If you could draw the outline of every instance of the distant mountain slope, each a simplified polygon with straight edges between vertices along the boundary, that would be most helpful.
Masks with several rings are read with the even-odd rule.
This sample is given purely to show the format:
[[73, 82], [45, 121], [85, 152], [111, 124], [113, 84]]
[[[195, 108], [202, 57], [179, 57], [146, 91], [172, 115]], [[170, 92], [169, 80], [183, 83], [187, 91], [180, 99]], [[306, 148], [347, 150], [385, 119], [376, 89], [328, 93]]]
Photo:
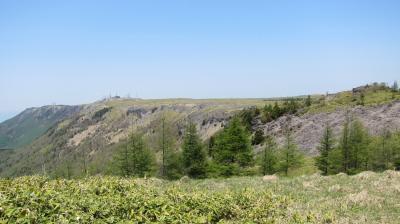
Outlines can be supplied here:
[[55, 106], [46, 106], [38, 108], [31, 108], [27, 109], [18, 115], [13, 118], [6, 121], [0, 124], [0, 148], [4, 148], [8, 149], [12, 148], [18, 148], [31, 143], [32, 141], [41, 136], [53, 125], [57, 122], [71, 116], [79, 111], [81, 107], [79, 106], [62, 106], [59, 105]]

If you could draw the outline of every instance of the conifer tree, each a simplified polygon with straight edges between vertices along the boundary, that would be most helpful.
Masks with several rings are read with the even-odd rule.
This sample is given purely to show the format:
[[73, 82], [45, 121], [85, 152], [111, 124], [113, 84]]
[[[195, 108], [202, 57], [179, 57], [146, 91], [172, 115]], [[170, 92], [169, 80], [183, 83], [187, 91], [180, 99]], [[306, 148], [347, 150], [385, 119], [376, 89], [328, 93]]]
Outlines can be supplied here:
[[182, 159], [182, 153], [176, 150], [172, 150], [168, 152], [166, 156], [166, 162], [165, 167], [166, 169], [165, 178], [173, 180], [178, 179], [184, 175], [184, 171]]
[[334, 148], [334, 139], [332, 130], [329, 124], [327, 123], [325, 127], [323, 135], [320, 141], [320, 146], [319, 144], [318, 150], [320, 154], [317, 158], [316, 163], [318, 167], [322, 172], [323, 175], [328, 175], [330, 163], [329, 165], [329, 155], [332, 151]]
[[265, 140], [265, 138], [263, 130], [260, 129], [256, 131], [252, 139], [252, 145], [258, 145], [262, 144]]
[[354, 174], [366, 169], [370, 160], [370, 154], [369, 150], [370, 138], [368, 134], [360, 121], [354, 119], [347, 111], [346, 115], [339, 147], [341, 151], [342, 165], [342, 171], [348, 174]]
[[129, 137], [127, 142], [123, 145], [118, 153], [115, 158], [115, 162], [116, 162], [121, 174], [125, 176], [132, 176], [143, 177], [147, 176], [152, 175], [154, 171], [155, 159], [154, 153], [150, 150], [144, 140], [142, 135], [138, 134], [131, 134]]
[[268, 135], [265, 139], [265, 146], [263, 150], [260, 155], [261, 159], [260, 161], [261, 163], [261, 170], [264, 176], [267, 175], [271, 175], [275, 173], [276, 171], [277, 160], [276, 151], [276, 144], [273, 138], [273, 137]]
[[254, 163], [253, 153], [250, 141], [250, 136], [245, 127], [241, 123], [238, 117], [233, 117], [228, 126], [218, 135], [218, 139], [216, 140], [215, 151], [215, 159], [221, 164], [229, 164], [236, 163], [240, 167], [248, 167]]
[[328, 163], [329, 165], [328, 170], [328, 174], [330, 175], [339, 173], [343, 171], [343, 156], [342, 151], [339, 147], [335, 147], [328, 155]]
[[272, 109], [272, 118], [273, 120], [279, 118], [281, 115], [281, 109], [277, 101], [276, 101]]
[[393, 164], [393, 168], [398, 171], [400, 171], [400, 132], [396, 132], [391, 135], [392, 156], [391, 160]]
[[183, 148], [183, 165], [186, 173], [189, 177], [194, 178], [202, 178], [206, 177], [206, 154], [204, 151], [200, 138], [197, 133], [196, 125], [194, 123], [190, 122], [187, 127], [182, 148]]
[[368, 160], [368, 152], [369, 136], [364, 127], [362, 123], [358, 120], [355, 120], [351, 123], [349, 136], [350, 152], [350, 162], [349, 166], [350, 170], [349, 170], [351, 174], [357, 173], [365, 169], [364, 163]]
[[160, 120], [160, 125], [157, 130], [156, 140], [157, 146], [156, 146], [161, 154], [160, 175], [161, 177], [169, 179], [176, 179], [183, 175], [181, 153], [177, 150], [176, 141], [175, 143], [176, 131], [173, 127], [171, 122], [165, 113]]
[[392, 134], [390, 132], [386, 127], [382, 132], [382, 133], [379, 137], [377, 142], [378, 144], [374, 149], [375, 153], [374, 160], [374, 169], [378, 171], [383, 171], [387, 169], [390, 169], [392, 165], [392, 147], [394, 148], [396, 147], [390, 143], [392, 143], [391, 138]]
[[360, 95], [360, 100], [359, 105], [364, 106], [365, 106], [365, 94], [362, 92]]
[[132, 169], [130, 162], [130, 156], [131, 154], [129, 146], [131, 146], [127, 143], [125, 143], [125, 144], [121, 146], [117, 154], [115, 155], [114, 160], [116, 164], [118, 170], [121, 175], [126, 177], [131, 175]]
[[165, 127], [165, 118], [162, 118], [162, 127], [161, 142], [162, 160], [162, 176], [165, 176], [166, 172], [166, 160], [167, 148], [166, 144]]
[[214, 158], [214, 154], [213, 150], [215, 145], [215, 136], [211, 136], [208, 142], [208, 155], [210, 158]]
[[345, 116], [345, 121], [343, 126], [342, 135], [340, 142], [340, 147], [342, 155], [342, 162], [341, 160], [342, 166], [342, 170], [346, 173], [350, 172], [349, 171], [351, 161], [350, 160], [350, 155], [351, 151], [349, 138], [350, 132], [350, 126], [352, 121], [352, 119], [348, 111]]
[[271, 104], [266, 104], [263, 109], [262, 112], [262, 114], [261, 119], [263, 123], [265, 123], [269, 122], [273, 120], [273, 108]]
[[308, 95], [305, 101], [305, 105], [308, 107], [310, 107], [312, 104], [312, 100], [310, 95]]
[[138, 135], [132, 135], [130, 139], [130, 145], [132, 165], [132, 172], [134, 176], [143, 177], [147, 176], [152, 175], [154, 171], [155, 157], [153, 153], [148, 147], [145, 141], [144, 140], [142, 135], [136, 134]]
[[290, 170], [294, 168], [296, 168], [302, 165], [303, 161], [303, 155], [298, 151], [297, 146], [294, 142], [293, 135], [292, 137], [291, 122], [291, 118], [289, 117], [285, 125], [284, 129], [285, 137], [285, 141], [283, 149], [281, 150], [280, 169], [281, 171], [285, 173], [286, 177], [288, 175]]
[[394, 92], [397, 92], [399, 89], [397, 81], [394, 81], [392, 88], [393, 93]]

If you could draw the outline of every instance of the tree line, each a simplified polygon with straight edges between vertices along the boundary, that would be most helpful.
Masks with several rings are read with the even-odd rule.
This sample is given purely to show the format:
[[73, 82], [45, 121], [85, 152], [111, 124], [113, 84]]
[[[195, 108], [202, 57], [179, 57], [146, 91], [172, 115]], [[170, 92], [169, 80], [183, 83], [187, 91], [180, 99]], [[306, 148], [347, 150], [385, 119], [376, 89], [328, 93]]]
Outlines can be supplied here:
[[143, 134], [133, 133], [129, 136], [128, 140], [122, 145], [116, 154], [113, 161], [114, 166], [119, 174], [123, 176], [134, 176], [139, 177], [152, 176], [156, 175], [168, 179], [177, 179], [185, 175], [191, 178], [222, 177], [263, 174], [264, 175], [280, 172], [286, 175], [293, 169], [297, 168], [302, 165], [304, 156], [298, 149], [293, 138], [289, 123], [285, 127], [285, 143], [279, 148], [271, 136], [264, 137], [266, 144], [263, 150], [257, 153], [253, 151], [251, 133], [246, 127], [245, 121], [238, 115], [233, 117], [227, 125], [219, 132], [210, 138], [208, 142], [204, 143], [200, 137], [195, 124], [191, 122], [187, 124], [180, 150], [173, 142], [170, 131], [165, 128], [165, 119], [162, 120], [160, 137], [159, 142], [160, 162], [157, 163], [155, 150], [150, 150], [147, 142]]
[[[247, 129], [245, 123], [239, 116], [235, 116], [223, 130], [211, 137], [207, 144], [202, 141], [199, 135], [195, 124], [190, 121], [186, 127], [181, 148], [172, 145], [171, 134], [167, 132], [163, 118], [160, 139], [160, 164], [157, 163], [155, 150], [151, 150], [142, 134], [131, 134], [126, 142], [119, 150], [114, 159], [114, 163], [120, 175], [141, 177], [150, 176], [157, 176], [169, 179], [177, 179], [185, 175], [192, 178], [221, 177], [248, 175], [270, 175], [278, 173], [288, 176], [291, 171], [301, 168], [304, 163], [305, 156], [295, 143], [289, 115], [283, 128], [284, 137], [282, 144], [278, 145], [273, 137], [269, 135], [263, 136], [263, 148], [257, 152], [253, 151], [251, 134]], [[379, 171], [390, 169], [400, 169], [400, 132], [392, 132], [385, 128], [379, 136], [371, 136], [360, 121], [349, 113], [346, 113], [340, 136], [335, 136], [330, 124], [326, 123], [318, 148], [319, 156], [315, 158], [315, 164], [324, 176], [340, 173], [355, 174], [366, 170]]]
[[320, 154], [316, 159], [316, 163], [323, 175], [327, 175], [336, 174], [342, 172], [350, 175], [369, 170], [374, 171], [382, 171], [390, 169], [400, 169], [400, 132], [391, 132], [388, 128], [384, 128], [379, 135], [375, 136], [370, 135], [360, 120], [356, 118], [347, 112], [341, 133], [339, 137], [334, 136], [332, 128], [330, 124], [326, 124], [318, 149]]

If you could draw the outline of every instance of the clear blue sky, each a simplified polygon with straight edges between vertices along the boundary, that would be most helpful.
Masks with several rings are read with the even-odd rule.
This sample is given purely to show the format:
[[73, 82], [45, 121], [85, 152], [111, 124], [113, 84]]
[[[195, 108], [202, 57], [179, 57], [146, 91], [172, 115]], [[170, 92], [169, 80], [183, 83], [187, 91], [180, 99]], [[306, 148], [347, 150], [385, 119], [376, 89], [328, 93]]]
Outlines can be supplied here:
[[181, 1], [166, 0], [121, 1], [115, 0], [97, 1], [30, 1], [0, 0], [0, 121], [28, 107], [50, 104], [78, 104], [91, 102], [110, 94], [128, 95], [149, 98], [189, 97], [196, 98], [248, 97], [269, 97], [331, 92], [349, 89], [355, 86], [375, 81], [392, 82], [400, 77], [400, 1], [375, 0], [313, 1], [247, 1], [221, 0]]

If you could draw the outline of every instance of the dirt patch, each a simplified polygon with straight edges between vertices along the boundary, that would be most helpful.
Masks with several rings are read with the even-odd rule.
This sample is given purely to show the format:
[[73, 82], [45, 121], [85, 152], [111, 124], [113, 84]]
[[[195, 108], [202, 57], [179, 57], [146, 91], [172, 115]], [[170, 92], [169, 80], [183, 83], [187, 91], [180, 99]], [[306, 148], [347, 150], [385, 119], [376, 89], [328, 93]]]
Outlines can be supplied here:
[[69, 138], [68, 145], [71, 146], [76, 146], [80, 145], [82, 141], [86, 139], [88, 137], [94, 134], [99, 127], [99, 125], [93, 125], [91, 126], [87, 126], [89, 127], [85, 130], [75, 135], [70, 139]]

